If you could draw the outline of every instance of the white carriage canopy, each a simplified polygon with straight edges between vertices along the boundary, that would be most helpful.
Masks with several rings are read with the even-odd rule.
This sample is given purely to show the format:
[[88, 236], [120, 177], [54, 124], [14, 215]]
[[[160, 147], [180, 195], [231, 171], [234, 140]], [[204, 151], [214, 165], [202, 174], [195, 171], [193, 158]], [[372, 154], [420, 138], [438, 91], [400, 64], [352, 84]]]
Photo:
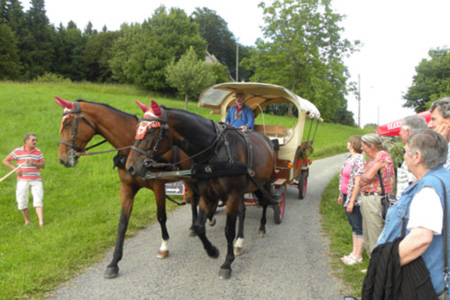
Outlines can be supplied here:
[[[269, 138], [278, 140], [280, 147], [278, 154], [278, 158], [292, 162], [296, 161], [296, 157], [303, 141], [303, 135], [307, 118], [311, 119], [311, 128], [313, 119], [319, 122], [323, 121], [320, 117], [320, 113], [316, 106], [309, 101], [300, 97], [292, 92], [281, 86], [270, 84], [246, 82], [230, 82], [215, 85], [203, 91], [200, 96], [198, 106], [211, 109], [213, 113], [219, 113], [222, 121], [225, 121], [226, 115], [229, 108], [236, 103], [234, 101], [236, 92], [242, 92], [246, 95], [245, 104], [253, 110], [255, 119], [267, 105], [281, 103], [292, 103], [297, 107], [298, 113], [297, 123], [291, 128], [286, 128], [277, 124], [262, 124], [262, 130], [255, 125], [255, 131], [259, 131], [267, 135]], [[313, 138], [313, 136], [309, 136], [310, 130], [304, 133], [307, 134], [306, 139]], [[292, 179], [294, 175], [294, 170], [292, 167], [290, 178]], [[273, 127], [277, 127], [277, 131], [269, 132]], [[308, 143], [312, 144], [312, 140]]]
[[254, 106], [259, 106], [261, 109], [270, 104], [279, 103], [291, 103], [295, 104], [299, 112], [304, 112], [308, 118], [320, 119], [320, 113], [316, 106], [309, 101], [300, 97], [292, 92], [281, 86], [270, 84], [261, 83], [236, 82], [224, 83], [215, 85], [203, 91], [200, 96], [198, 105], [212, 110], [217, 113], [221, 112], [221, 117], [233, 104], [234, 95], [238, 91], [246, 94], [245, 104], [250, 107], [255, 111], [255, 118], [260, 111]]

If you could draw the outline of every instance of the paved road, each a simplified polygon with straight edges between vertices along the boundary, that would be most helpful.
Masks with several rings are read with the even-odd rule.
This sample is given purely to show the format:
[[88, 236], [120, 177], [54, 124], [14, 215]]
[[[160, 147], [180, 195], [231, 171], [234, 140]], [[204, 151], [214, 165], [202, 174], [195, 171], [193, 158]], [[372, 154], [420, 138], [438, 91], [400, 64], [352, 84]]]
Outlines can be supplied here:
[[316, 161], [311, 166], [307, 193], [304, 200], [296, 199], [299, 190], [293, 187], [288, 187], [285, 216], [282, 224], [276, 225], [273, 220], [273, 209], [268, 210], [267, 236], [260, 239], [257, 234], [261, 209], [257, 207], [247, 207], [245, 234], [244, 253], [233, 262], [231, 280], [220, 280], [218, 276], [219, 269], [224, 260], [226, 245], [224, 234], [224, 209], [220, 209], [217, 214], [218, 224], [214, 227], [207, 227], [207, 235], [221, 252], [219, 259], [212, 259], [207, 256], [198, 238], [187, 238], [187, 231], [190, 220], [190, 210], [187, 206], [177, 210], [169, 215], [168, 228], [171, 238], [169, 246], [170, 255], [167, 259], [161, 260], [156, 258], [156, 252], [160, 245], [160, 230], [158, 224], [151, 225], [132, 238], [125, 240], [124, 257], [119, 265], [120, 269], [119, 277], [115, 279], [103, 279], [103, 273], [112, 256], [112, 251], [107, 252], [103, 261], [92, 266], [83, 274], [73, 279], [54, 292], [50, 299], [84, 299], [159, 299], [230, 299], [234, 300], [269, 299], [337, 299], [342, 300], [343, 296], [339, 295], [340, 281], [331, 276], [328, 254], [328, 239], [321, 235], [320, 217], [318, 208], [322, 191], [331, 178], [337, 173], [346, 155], [339, 155], [334, 157]]

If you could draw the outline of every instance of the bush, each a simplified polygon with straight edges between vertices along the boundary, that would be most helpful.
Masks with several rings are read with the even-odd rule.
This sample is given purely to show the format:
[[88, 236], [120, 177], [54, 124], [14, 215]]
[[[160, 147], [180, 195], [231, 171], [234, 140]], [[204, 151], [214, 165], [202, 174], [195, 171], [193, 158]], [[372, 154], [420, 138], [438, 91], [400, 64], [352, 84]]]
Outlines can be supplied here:
[[389, 137], [387, 142], [386, 143], [387, 150], [392, 158], [393, 160], [394, 167], [397, 168], [400, 166], [404, 159], [403, 156], [402, 149], [404, 146], [403, 142], [402, 142], [401, 138], [397, 137]]
[[49, 73], [47, 72], [33, 80], [33, 82], [48, 83], [71, 83], [71, 80], [68, 78], [63, 77], [62, 75], [51, 73]]

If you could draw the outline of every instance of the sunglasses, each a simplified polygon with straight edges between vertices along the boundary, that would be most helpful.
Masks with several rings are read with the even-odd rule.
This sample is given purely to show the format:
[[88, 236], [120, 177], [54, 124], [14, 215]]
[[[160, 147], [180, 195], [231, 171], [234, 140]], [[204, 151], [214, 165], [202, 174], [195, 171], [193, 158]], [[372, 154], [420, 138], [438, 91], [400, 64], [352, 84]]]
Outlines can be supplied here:
[[37, 139], [31, 139], [32, 142], [37, 142]]

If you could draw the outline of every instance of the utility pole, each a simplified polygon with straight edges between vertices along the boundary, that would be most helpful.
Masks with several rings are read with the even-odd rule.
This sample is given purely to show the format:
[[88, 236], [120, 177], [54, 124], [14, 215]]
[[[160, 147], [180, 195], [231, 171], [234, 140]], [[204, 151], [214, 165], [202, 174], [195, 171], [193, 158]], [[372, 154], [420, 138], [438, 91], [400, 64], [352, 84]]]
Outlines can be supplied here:
[[360, 74], [358, 74], [358, 125], [361, 129], [361, 93], [360, 78]]
[[236, 82], [239, 82], [238, 78], [239, 74], [239, 50], [238, 39], [236, 39]]

